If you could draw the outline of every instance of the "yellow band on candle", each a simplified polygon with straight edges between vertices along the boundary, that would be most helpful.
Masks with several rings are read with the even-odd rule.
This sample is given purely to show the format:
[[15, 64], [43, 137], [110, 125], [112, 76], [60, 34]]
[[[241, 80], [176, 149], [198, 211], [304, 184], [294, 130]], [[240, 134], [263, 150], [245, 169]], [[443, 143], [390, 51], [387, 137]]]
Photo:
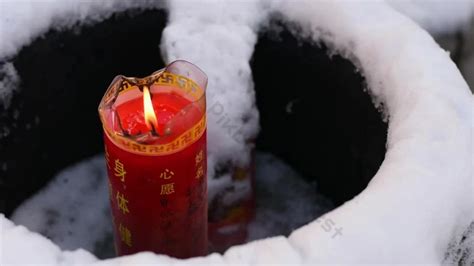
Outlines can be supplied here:
[[143, 155], [155, 156], [171, 154], [182, 150], [195, 142], [200, 139], [206, 130], [206, 116], [204, 115], [195, 125], [173, 140], [168, 143], [164, 144], [153, 145], [141, 144], [135, 141], [123, 136], [117, 134], [110, 131], [104, 126], [104, 130], [109, 138], [114, 144], [123, 149], [132, 153]]

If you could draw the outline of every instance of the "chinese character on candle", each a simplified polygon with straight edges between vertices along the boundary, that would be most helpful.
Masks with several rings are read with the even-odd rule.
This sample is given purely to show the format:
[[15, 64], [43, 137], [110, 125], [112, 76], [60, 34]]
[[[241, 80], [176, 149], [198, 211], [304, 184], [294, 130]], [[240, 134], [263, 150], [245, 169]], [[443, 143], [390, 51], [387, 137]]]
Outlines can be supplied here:
[[124, 195], [119, 192], [117, 192], [116, 197], [117, 202], [118, 206], [118, 207], [123, 213], [124, 214], [129, 213], [129, 211], [127, 205], [128, 201], [124, 196]]
[[167, 179], [169, 179], [173, 177], [174, 176], [174, 172], [169, 170], [170, 169], [165, 169], [165, 171], [160, 174], [160, 178]]
[[119, 229], [119, 230], [121, 241], [123, 241], [127, 246], [131, 247], [132, 245], [132, 238], [131, 233], [128, 228], [124, 227], [120, 222]]
[[115, 162], [115, 166], [114, 170], [115, 172], [115, 176], [119, 177], [122, 182], [126, 181], [125, 180], [125, 176], [126, 172], [123, 165], [118, 158], [117, 160], [116, 158]]
[[174, 183], [169, 183], [161, 185], [161, 193], [159, 194], [163, 195], [167, 195], [171, 194], [175, 192], [174, 189]]

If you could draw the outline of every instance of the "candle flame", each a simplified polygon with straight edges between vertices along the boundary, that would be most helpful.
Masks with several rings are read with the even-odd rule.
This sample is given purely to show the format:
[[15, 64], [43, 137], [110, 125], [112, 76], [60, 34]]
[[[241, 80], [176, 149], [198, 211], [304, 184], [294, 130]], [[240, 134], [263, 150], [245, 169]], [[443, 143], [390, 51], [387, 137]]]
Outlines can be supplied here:
[[152, 104], [150, 92], [147, 86], [143, 86], [143, 96], [144, 112], [145, 122], [147, 126], [151, 131], [155, 132], [155, 131], [157, 127], [157, 120], [154, 109]]

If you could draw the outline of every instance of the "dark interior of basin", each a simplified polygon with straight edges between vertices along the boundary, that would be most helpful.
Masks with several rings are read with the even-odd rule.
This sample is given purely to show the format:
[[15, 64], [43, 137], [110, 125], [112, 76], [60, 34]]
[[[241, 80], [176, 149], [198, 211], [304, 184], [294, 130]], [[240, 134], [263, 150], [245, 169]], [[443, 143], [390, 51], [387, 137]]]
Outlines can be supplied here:
[[[97, 113], [97, 106], [105, 90], [115, 75], [144, 76], [162, 67], [164, 63], [160, 56], [159, 46], [162, 30], [166, 23], [166, 12], [158, 10], [148, 11], [133, 11], [115, 15], [99, 24], [82, 26], [79, 30], [51, 31], [22, 49], [12, 60], [21, 78], [20, 88], [14, 94], [10, 107], [0, 106], [0, 124], [9, 129], [9, 134], [0, 139], [0, 162], [4, 162], [0, 178], [1, 212], [8, 216], [22, 202], [46, 184], [58, 171], [71, 164], [103, 151], [102, 132]], [[351, 62], [338, 56], [329, 57], [325, 47], [296, 39], [284, 26], [278, 35], [271, 31], [262, 31], [251, 63], [254, 77], [258, 108], [261, 116], [261, 132], [257, 140], [257, 148], [276, 154], [290, 164], [305, 177], [318, 183], [319, 190], [339, 205], [363, 190], [380, 165], [384, 157], [386, 136], [386, 125], [372, 104], [370, 97], [364, 90], [364, 81]], [[134, 41], [137, 35], [141, 41]]]
[[351, 62], [337, 55], [329, 57], [327, 47], [320, 43], [317, 44], [297, 39], [280, 21], [275, 21], [272, 28], [278, 30], [266, 31], [261, 35], [257, 44], [252, 62], [252, 68], [260, 117], [261, 129], [257, 144], [258, 149], [269, 151], [284, 159], [308, 178], [317, 181], [319, 191], [329, 197], [338, 205], [352, 198], [364, 189], [377, 171], [384, 158], [387, 129], [387, 124], [382, 121], [380, 112], [374, 107], [369, 96], [365, 91], [364, 80]]

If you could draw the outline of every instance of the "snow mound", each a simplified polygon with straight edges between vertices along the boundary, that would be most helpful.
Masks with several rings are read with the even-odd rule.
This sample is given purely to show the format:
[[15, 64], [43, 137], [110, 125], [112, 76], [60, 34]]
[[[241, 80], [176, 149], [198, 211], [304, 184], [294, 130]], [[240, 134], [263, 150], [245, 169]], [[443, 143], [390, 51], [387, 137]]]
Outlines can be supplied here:
[[[164, 33], [161, 48], [166, 60], [186, 58], [202, 67], [209, 76], [209, 167], [211, 176], [216, 166], [228, 161], [244, 164], [251, 146], [247, 140], [256, 134], [258, 117], [255, 107], [249, 63], [259, 27], [270, 13], [277, 13], [286, 21], [294, 25], [294, 32], [304, 38], [327, 44], [333, 51], [346, 57], [356, 64], [366, 79], [369, 91], [377, 105], [382, 106], [389, 123], [385, 160], [367, 188], [355, 198], [317, 220], [295, 231], [288, 237], [276, 237], [231, 248], [222, 256], [214, 254], [206, 257], [180, 261], [179, 264], [249, 264], [290, 263], [294, 264], [337, 263], [421, 263], [440, 264], [447, 258], [446, 253], [453, 243], [462, 249], [462, 241], [456, 241], [472, 235], [467, 227], [474, 220], [472, 140], [473, 120], [473, 96], [458, 70], [447, 54], [434, 41], [430, 35], [406, 17], [395, 11], [385, 2], [373, 1], [358, 3], [343, 1], [210, 1], [170, 1], [170, 22]], [[46, 6], [9, 5], [12, 16], [2, 16], [0, 39], [9, 41], [0, 43], [0, 58], [13, 55], [16, 50], [53, 24], [57, 18], [75, 14], [86, 14], [108, 9], [115, 10], [115, 3], [103, 6], [101, 2], [84, 2], [87, 7], [79, 7], [71, 1], [65, 2], [66, 9], [58, 1]], [[52, 264], [87, 263], [93, 260], [90, 254], [70, 255], [37, 234], [28, 233], [23, 227], [14, 225], [1, 215], [2, 261], [21, 262], [31, 257]], [[102, 264], [174, 263], [179, 261], [147, 252], [136, 255], [96, 262]], [[4, 27], [13, 20], [22, 29], [16, 34], [15, 27]], [[342, 235], [333, 236], [342, 228]], [[35, 20], [37, 12], [43, 19]], [[123, 8], [129, 4], [117, 2]]]
[[97, 260], [96, 258], [88, 252], [81, 249], [72, 252], [70, 251], [63, 251], [51, 241], [40, 234], [29, 231], [23, 226], [14, 224], [10, 221], [2, 214], [0, 214], [0, 234], [1, 238], [0, 245], [0, 262], [4, 265], [25, 265], [29, 264], [42, 265], [57, 265], [61, 264], [70, 265], [82, 265], [91, 263]]
[[251, 71], [249, 62], [257, 39], [257, 26], [266, 18], [259, 1], [243, 1], [235, 2], [207, 0], [198, 2], [182, 0], [170, 1], [169, 22], [163, 33], [161, 48], [165, 61], [169, 62], [179, 59], [185, 59], [197, 64], [208, 76], [207, 100], [208, 112], [208, 146], [208, 176], [213, 179], [214, 175], [213, 169], [231, 162], [235, 165], [243, 166], [248, 163], [252, 142], [258, 131], [258, 112], [256, 108]]
[[[344, 237], [334, 242], [329, 235], [317, 233], [319, 225], [315, 222], [294, 232], [289, 239], [303, 254], [306, 259], [313, 262], [366, 263], [440, 263], [454, 234], [460, 234], [474, 219], [472, 180], [472, 140], [471, 135], [473, 116], [472, 107], [473, 97], [455, 64], [450, 60], [449, 55], [438, 46], [429, 34], [422, 30], [405, 17], [395, 12], [384, 3], [352, 3], [320, 2], [316, 5], [309, 2], [299, 5], [285, 2], [277, 7], [288, 21], [301, 26], [295, 31], [316, 41], [322, 41], [330, 45], [333, 50], [351, 59], [356, 63], [367, 81], [369, 90], [377, 102], [381, 103], [389, 120], [387, 150], [383, 164], [366, 189], [358, 196], [328, 214], [344, 231]], [[440, 208], [450, 212], [441, 214]], [[390, 238], [390, 249], [385, 243]]]

